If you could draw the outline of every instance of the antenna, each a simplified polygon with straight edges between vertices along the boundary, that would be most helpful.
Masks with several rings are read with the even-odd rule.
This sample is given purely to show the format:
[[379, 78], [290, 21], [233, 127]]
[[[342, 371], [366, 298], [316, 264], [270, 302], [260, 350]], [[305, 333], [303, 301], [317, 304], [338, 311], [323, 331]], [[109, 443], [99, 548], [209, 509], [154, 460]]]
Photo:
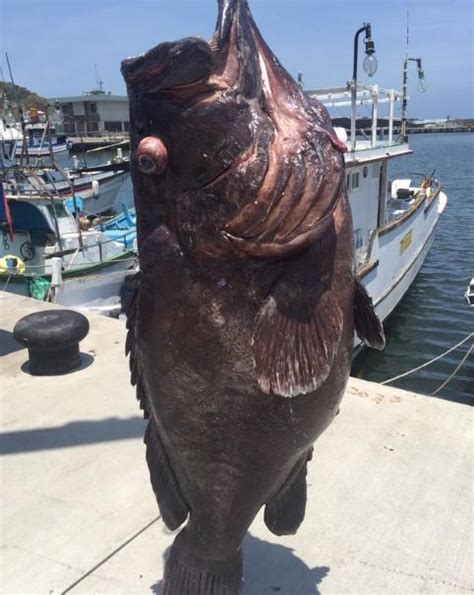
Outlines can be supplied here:
[[406, 54], [403, 66], [403, 85], [402, 90], [403, 94], [402, 99], [401, 131], [400, 135], [403, 141], [403, 142], [407, 142], [407, 114], [408, 92], [408, 72], [409, 50], [409, 8], [407, 5], [406, 41]]
[[406, 55], [408, 58], [409, 46], [409, 8], [407, 5], [407, 14], [406, 33]]
[[100, 92], [104, 91], [103, 90], [103, 80], [101, 80], [99, 74], [97, 66], [97, 64], [94, 64], [95, 74], [97, 87]]

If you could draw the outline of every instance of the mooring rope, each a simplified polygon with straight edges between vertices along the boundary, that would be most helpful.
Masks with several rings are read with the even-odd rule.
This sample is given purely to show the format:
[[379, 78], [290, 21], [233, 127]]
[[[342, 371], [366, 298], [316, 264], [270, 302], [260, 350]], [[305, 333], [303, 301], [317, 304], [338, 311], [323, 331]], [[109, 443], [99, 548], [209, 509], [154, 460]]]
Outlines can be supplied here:
[[[413, 373], [428, 366], [437, 361], [441, 359], [456, 349], [466, 342], [474, 336], [474, 332], [470, 332], [464, 339], [448, 350], [425, 363], [412, 369], [380, 383], [380, 384], [384, 385], [388, 384]], [[461, 364], [462, 365], [467, 358], [470, 352], [473, 350], [474, 343], [469, 350]], [[440, 390], [443, 387], [441, 386], [436, 392]], [[454, 374], [457, 373], [458, 370], [455, 370]]]
[[471, 344], [471, 346], [463, 358], [460, 363], [456, 368], [453, 373], [449, 376], [447, 380], [442, 383], [430, 396], [434, 396], [435, 395], [446, 386], [462, 367], [472, 351], [474, 347], [474, 344]]

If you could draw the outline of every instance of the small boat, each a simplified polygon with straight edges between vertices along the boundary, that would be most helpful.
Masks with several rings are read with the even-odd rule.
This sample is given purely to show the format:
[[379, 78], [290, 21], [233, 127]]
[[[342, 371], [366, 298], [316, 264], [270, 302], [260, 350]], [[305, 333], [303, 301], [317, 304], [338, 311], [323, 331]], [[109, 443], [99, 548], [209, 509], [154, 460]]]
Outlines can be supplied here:
[[[44, 157], [59, 153], [69, 151], [70, 145], [66, 136], [57, 132], [56, 126], [61, 124], [57, 117], [53, 120], [49, 120], [48, 115], [44, 112], [33, 108], [27, 112], [21, 132], [15, 148], [15, 157], [22, 157], [28, 153], [28, 158]], [[20, 125], [16, 124], [19, 131]]]
[[111, 238], [101, 231], [90, 226], [88, 220], [74, 217], [66, 208], [64, 198], [50, 194], [44, 189], [36, 195], [0, 196], [0, 227], [4, 239], [0, 246], [0, 289], [68, 306], [77, 307], [108, 314], [120, 311], [120, 291], [126, 277], [137, 270], [136, 251], [118, 236]]
[[93, 226], [94, 228], [104, 233], [108, 238], [123, 244], [125, 249], [136, 248], [137, 231], [136, 230], [136, 216], [134, 208], [128, 208], [126, 204], [122, 202], [122, 213], [114, 217], [101, 221]]
[[55, 154], [69, 151], [70, 145], [68, 141], [64, 135], [57, 134], [55, 128], [51, 126], [49, 137], [45, 138], [47, 128], [47, 124], [42, 123], [30, 124], [25, 127], [26, 139], [26, 148], [23, 147], [24, 141], [23, 135], [17, 142], [15, 150], [15, 156], [19, 158], [27, 151], [30, 158], [51, 156], [51, 152]]
[[42, 193], [46, 196], [53, 194], [61, 198], [70, 199], [76, 196], [81, 197], [84, 213], [88, 215], [97, 215], [114, 210], [117, 195], [128, 174], [129, 165], [127, 160], [122, 157], [118, 157], [104, 164], [89, 168], [80, 168], [78, 164], [73, 168], [61, 168], [55, 162], [51, 165], [27, 166], [20, 167], [15, 165], [6, 168], [3, 183], [6, 196], [13, 199], [22, 196], [35, 196]]
[[468, 304], [472, 307], [474, 307], [474, 277], [473, 277], [470, 282], [466, 290], [465, 294], [465, 298]]

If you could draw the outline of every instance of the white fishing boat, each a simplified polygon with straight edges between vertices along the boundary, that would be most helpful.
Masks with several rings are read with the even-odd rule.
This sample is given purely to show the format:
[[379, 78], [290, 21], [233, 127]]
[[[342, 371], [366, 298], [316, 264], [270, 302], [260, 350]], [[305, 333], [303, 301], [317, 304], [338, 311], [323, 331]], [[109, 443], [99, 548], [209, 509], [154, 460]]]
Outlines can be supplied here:
[[41, 166], [7, 167], [8, 175], [4, 176], [4, 191], [8, 199], [23, 196], [36, 196], [41, 193], [47, 196], [51, 194], [66, 199], [72, 199], [73, 195], [80, 198], [83, 212], [87, 215], [97, 215], [114, 210], [117, 195], [128, 174], [128, 161], [120, 156], [104, 164], [88, 168], [75, 167], [62, 169], [55, 163], [48, 166]]
[[[45, 157], [54, 154], [66, 152], [69, 150], [70, 146], [66, 137], [57, 133], [55, 127], [50, 125], [50, 131], [47, 135], [48, 128], [47, 123], [39, 122], [35, 124], [29, 124], [25, 126], [26, 142], [22, 135], [16, 144], [15, 153], [15, 157], [21, 157], [27, 151], [30, 158], [41, 157]], [[26, 147], [23, 146], [25, 143]]]
[[57, 131], [62, 128], [62, 115], [58, 105], [50, 109], [50, 114], [34, 108], [32, 108], [25, 113], [21, 122], [14, 124], [19, 134], [15, 148], [15, 157], [31, 159], [38, 157], [44, 157], [68, 151], [70, 147], [66, 136]]
[[136, 271], [136, 249], [118, 238], [111, 239], [102, 231], [89, 227], [87, 219], [76, 219], [65, 207], [65, 200], [52, 194], [48, 198], [43, 194], [36, 195], [2, 196], [0, 202], [0, 224], [3, 237], [0, 246], [0, 289], [49, 301], [54, 303], [107, 313], [120, 310], [120, 290], [126, 276]]
[[[432, 244], [439, 218], [448, 202], [439, 180], [428, 174], [417, 183], [408, 177], [401, 179], [391, 179], [389, 169], [392, 160], [412, 153], [405, 134], [395, 135], [394, 114], [396, 101], [403, 101], [404, 94], [395, 90], [386, 90], [374, 85], [356, 83], [352, 88], [349, 82], [347, 86], [306, 92], [309, 96], [317, 98], [330, 110], [334, 108], [350, 108], [351, 129], [335, 128], [339, 140], [346, 144], [346, 181], [353, 219], [357, 275], [372, 297], [380, 320], [386, 320], [400, 302], [420, 270]], [[356, 130], [356, 108], [361, 105], [372, 110], [371, 125], [368, 131]], [[379, 107], [382, 103], [388, 105], [388, 118], [379, 126]], [[356, 338], [356, 347], [360, 347], [360, 340]]]
[[11, 125], [0, 115], [0, 163], [2, 166], [6, 164], [11, 164], [11, 163], [15, 156], [16, 144], [23, 138], [22, 133], [13, 125]]

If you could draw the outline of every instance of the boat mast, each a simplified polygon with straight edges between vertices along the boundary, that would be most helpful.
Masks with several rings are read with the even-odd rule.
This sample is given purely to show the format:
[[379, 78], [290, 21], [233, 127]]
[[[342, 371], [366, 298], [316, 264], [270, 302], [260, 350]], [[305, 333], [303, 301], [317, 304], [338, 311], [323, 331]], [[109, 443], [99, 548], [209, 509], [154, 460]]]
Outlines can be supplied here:
[[407, 142], [407, 113], [408, 91], [408, 71], [409, 49], [409, 10], [407, 7], [407, 19], [406, 42], [406, 54], [403, 69], [403, 85], [402, 92], [403, 96], [402, 101], [402, 110], [401, 133], [401, 138], [403, 142]]
[[14, 93], [18, 106], [20, 118], [20, 122], [23, 136], [22, 149], [20, 160], [20, 167], [23, 163], [23, 156], [25, 153], [25, 159], [26, 165], [29, 165], [29, 157], [27, 141], [26, 129], [22, 105], [18, 94], [16, 88], [14, 81], [11, 67], [8, 54], [6, 51], [5, 54], [6, 60], [9, 71], [12, 87], [12, 92]]

